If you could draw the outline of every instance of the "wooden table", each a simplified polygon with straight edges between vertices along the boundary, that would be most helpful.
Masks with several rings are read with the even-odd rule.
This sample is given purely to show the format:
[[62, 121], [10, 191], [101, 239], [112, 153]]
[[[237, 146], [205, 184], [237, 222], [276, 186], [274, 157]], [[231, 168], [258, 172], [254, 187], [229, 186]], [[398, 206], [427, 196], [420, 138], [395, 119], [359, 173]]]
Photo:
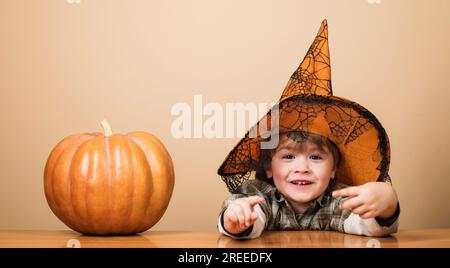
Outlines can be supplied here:
[[105, 237], [85, 236], [70, 230], [48, 231], [0, 230], [0, 248], [21, 248], [26, 247], [31, 248], [92, 247], [102, 247], [165, 248], [242, 248], [301, 247], [331, 247], [335, 248], [348, 247], [387, 247], [391, 248], [402, 247], [450, 247], [450, 229], [423, 229], [419, 230], [402, 230], [390, 237], [381, 238], [367, 237], [344, 234], [336, 232], [316, 231], [290, 231], [266, 232], [258, 239], [242, 241], [237, 241], [224, 236], [216, 232], [151, 231], [131, 236], [119, 236]]

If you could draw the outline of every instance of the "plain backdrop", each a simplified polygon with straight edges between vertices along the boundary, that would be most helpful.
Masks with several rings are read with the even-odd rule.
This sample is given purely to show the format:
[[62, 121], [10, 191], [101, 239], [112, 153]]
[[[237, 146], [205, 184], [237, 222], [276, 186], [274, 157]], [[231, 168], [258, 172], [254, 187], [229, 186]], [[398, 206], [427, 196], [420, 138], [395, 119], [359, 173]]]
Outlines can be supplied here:
[[296, 1], [236, 0], [219, 1], [201, 0], [153, 1], [147, 0], [60, 0], [0, 0], [0, 229], [67, 229], [53, 214], [46, 203], [43, 187], [43, 170], [50, 151], [64, 137], [76, 133], [101, 131], [100, 120], [107, 118], [115, 133], [125, 133], [137, 130], [149, 131], [160, 138], [172, 156], [175, 165], [176, 183], [170, 204], [164, 216], [152, 230], [216, 230], [216, 221], [222, 202], [228, 195], [225, 185], [216, 172], [225, 157], [241, 137], [219, 138], [175, 139], [171, 133], [171, 125], [176, 117], [170, 114], [172, 107], [179, 102], [193, 106], [194, 95], [201, 95], [204, 104], [216, 102], [224, 107], [226, 103], [270, 103], [278, 100], [286, 83], [311, 44], [323, 19], [328, 19], [333, 91], [335, 95], [356, 101], [374, 113], [384, 126], [390, 138], [392, 155], [390, 171], [401, 205], [400, 229], [450, 227], [450, 125], [449, 121], [450, 75], [450, 0], [377, 0], [341, 0]]

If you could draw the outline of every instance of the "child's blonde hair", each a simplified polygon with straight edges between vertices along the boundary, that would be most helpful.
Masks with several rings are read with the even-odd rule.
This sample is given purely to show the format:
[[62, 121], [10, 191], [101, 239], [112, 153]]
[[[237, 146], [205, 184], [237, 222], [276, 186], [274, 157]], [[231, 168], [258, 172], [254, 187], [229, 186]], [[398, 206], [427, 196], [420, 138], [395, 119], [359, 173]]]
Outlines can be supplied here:
[[334, 163], [334, 167], [337, 168], [341, 160], [341, 155], [339, 150], [335, 144], [332, 141], [325, 137], [310, 133], [301, 131], [293, 131], [284, 133], [280, 135], [278, 147], [274, 149], [260, 149], [260, 158], [259, 162], [256, 167], [256, 172], [255, 176], [256, 178], [273, 184], [273, 180], [267, 177], [265, 169], [271, 168], [271, 164], [272, 158], [276, 151], [280, 146], [286, 146], [295, 150], [303, 150], [307, 142], [311, 142], [317, 146], [322, 150], [327, 149], [331, 154], [333, 158]]

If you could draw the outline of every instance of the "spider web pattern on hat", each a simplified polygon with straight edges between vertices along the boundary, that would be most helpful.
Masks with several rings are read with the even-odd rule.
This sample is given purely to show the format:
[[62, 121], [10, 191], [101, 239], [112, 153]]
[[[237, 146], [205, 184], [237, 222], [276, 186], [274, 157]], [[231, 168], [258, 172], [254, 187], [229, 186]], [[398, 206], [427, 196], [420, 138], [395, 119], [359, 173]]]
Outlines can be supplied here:
[[316, 37], [300, 65], [290, 78], [280, 99], [280, 102], [292, 96], [302, 94], [312, 94], [326, 96], [332, 96], [332, 94], [330, 60], [328, 44], [328, 27], [326, 21], [324, 21]]

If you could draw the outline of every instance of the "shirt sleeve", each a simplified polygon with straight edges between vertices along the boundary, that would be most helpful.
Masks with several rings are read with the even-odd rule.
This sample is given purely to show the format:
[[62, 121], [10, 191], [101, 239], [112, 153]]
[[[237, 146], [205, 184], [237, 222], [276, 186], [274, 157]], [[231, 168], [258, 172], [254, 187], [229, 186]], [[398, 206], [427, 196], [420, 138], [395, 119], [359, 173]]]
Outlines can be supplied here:
[[344, 221], [344, 232], [346, 233], [359, 235], [379, 237], [383, 236], [387, 236], [394, 233], [398, 231], [400, 207], [397, 203], [397, 209], [393, 216], [383, 221], [377, 220], [377, 218], [362, 219], [358, 214], [350, 213], [349, 217]]
[[391, 226], [381, 226], [375, 218], [366, 219], [362, 219], [358, 214], [351, 213], [349, 217], [345, 220], [344, 225], [344, 232], [346, 233], [359, 235], [380, 237], [378, 236], [386, 236], [397, 232], [398, 228], [398, 221], [399, 223], [398, 217], [395, 221]]
[[398, 202], [397, 205], [396, 210], [394, 214], [388, 218], [383, 218], [377, 217], [375, 218], [378, 223], [382, 226], [391, 226], [398, 218], [400, 214], [400, 206]]

